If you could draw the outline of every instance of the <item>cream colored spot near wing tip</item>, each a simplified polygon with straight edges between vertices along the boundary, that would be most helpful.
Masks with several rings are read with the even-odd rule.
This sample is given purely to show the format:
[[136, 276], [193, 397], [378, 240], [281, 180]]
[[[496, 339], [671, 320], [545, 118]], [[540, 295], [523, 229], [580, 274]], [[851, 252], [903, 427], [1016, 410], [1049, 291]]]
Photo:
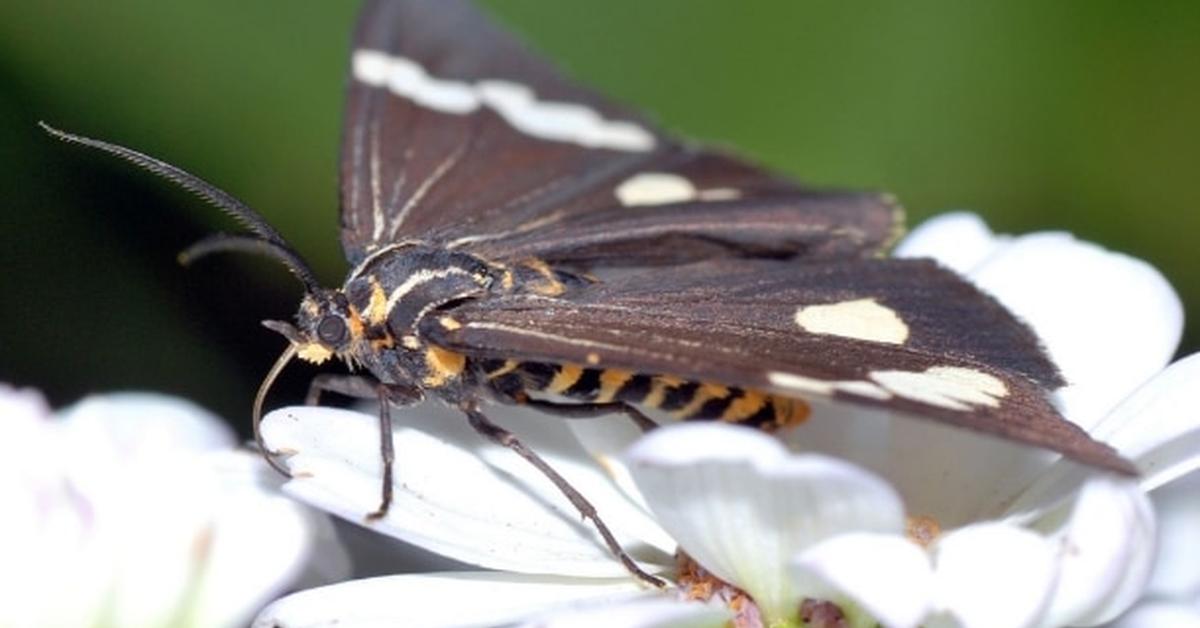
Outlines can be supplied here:
[[541, 100], [526, 86], [508, 80], [483, 80], [475, 83], [432, 76], [414, 60], [377, 51], [364, 49], [355, 51], [352, 61], [352, 73], [355, 79], [370, 86], [385, 88], [392, 93], [427, 108], [454, 115], [464, 115], [485, 107], [489, 107], [517, 131], [539, 139], [577, 144], [585, 147], [640, 152], [652, 150], [658, 142], [652, 133], [634, 122], [606, 119], [598, 112], [584, 104]]
[[841, 393], [879, 400], [886, 400], [898, 397], [952, 410], [967, 411], [976, 406], [999, 407], [1000, 401], [1008, 395], [1008, 387], [1002, 380], [990, 374], [966, 367], [938, 366], [922, 371], [890, 370], [875, 371], [870, 374], [871, 381], [859, 380], [825, 380], [791, 373], [775, 371], [768, 373], [768, 380], [772, 385], [799, 394], [830, 396]]
[[950, 409], [966, 411], [975, 406], [999, 407], [1000, 400], [1008, 395], [1008, 387], [1002, 380], [990, 374], [966, 367], [938, 366], [920, 372], [896, 370], [876, 371], [871, 373], [870, 378], [899, 397]]
[[617, 186], [614, 193], [620, 203], [627, 207], [659, 205], [699, 200], [707, 202], [738, 199], [742, 192], [732, 188], [697, 189], [690, 180], [679, 174], [663, 172], [643, 172], [630, 177]]
[[892, 344], [902, 344], [908, 339], [910, 332], [909, 327], [897, 313], [892, 309], [880, 304], [873, 297], [829, 304], [823, 304], [799, 307], [795, 313], [794, 320], [801, 329], [810, 333], [838, 336], [868, 341]]

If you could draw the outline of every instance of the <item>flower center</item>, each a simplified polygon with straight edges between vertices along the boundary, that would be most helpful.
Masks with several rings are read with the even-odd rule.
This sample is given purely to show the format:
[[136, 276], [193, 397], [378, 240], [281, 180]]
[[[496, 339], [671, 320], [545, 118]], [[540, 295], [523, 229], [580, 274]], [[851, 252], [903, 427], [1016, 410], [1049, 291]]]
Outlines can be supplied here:
[[806, 599], [800, 604], [799, 616], [803, 626], [807, 628], [847, 628], [848, 622], [840, 607], [831, 602], [810, 599]]
[[940, 525], [937, 520], [932, 517], [923, 515], [916, 515], [907, 517], [905, 528], [905, 535], [912, 541], [923, 547], [927, 548], [941, 535], [941, 530]]
[[[709, 602], [715, 600], [733, 612], [732, 628], [765, 628], [767, 624], [760, 610], [749, 594], [713, 575], [680, 550], [676, 556], [678, 575], [676, 582], [682, 598], [691, 601]], [[849, 625], [845, 615], [839, 606], [829, 601], [810, 599], [805, 599], [800, 605], [794, 618], [786, 622], [787, 626], [799, 625], [808, 628], [844, 628]]]
[[758, 608], [748, 594], [734, 586], [718, 578], [706, 570], [684, 552], [679, 551], [676, 556], [678, 571], [677, 583], [682, 597], [690, 601], [700, 601], [707, 602], [714, 599], [721, 603], [735, 614], [732, 624], [733, 628], [760, 628], [764, 625]]

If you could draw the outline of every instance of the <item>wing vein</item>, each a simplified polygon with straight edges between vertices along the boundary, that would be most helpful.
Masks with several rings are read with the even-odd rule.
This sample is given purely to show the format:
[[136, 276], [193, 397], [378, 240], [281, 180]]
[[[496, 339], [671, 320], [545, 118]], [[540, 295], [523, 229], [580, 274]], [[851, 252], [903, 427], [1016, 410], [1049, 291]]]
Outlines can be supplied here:
[[419, 204], [455, 166], [461, 162], [471, 143], [469, 140], [459, 145], [457, 149], [445, 158], [425, 180], [414, 190], [413, 194], [404, 205], [396, 219], [391, 225], [389, 236], [394, 239], [398, 231], [410, 214], [413, 208]]

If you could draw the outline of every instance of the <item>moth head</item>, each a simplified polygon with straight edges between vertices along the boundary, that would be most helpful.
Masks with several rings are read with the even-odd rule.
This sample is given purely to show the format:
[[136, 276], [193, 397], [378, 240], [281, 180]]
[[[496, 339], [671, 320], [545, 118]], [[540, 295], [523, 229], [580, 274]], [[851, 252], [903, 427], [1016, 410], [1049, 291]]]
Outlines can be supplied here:
[[286, 337], [290, 343], [265, 377], [256, 396], [253, 409], [253, 420], [259, 445], [263, 446], [258, 429], [264, 399], [269, 387], [294, 356], [319, 364], [340, 353], [344, 355], [353, 336], [350, 325], [355, 319], [345, 295], [339, 291], [322, 288], [310, 266], [263, 217], [237, 198], [187, 171], [133, 149], [109, 142], [65, 132], [40, 121], [39, 126], [49, 134], [63, 141], [95, 149], [115, 156], [174, 183], [214, 205], [236, 220], [250, 232], [245, 234], [216, 234], [203, 239], [179, 254], [179, 263], [187, 265], [212, 253], [233, 251], [253, 253], [273, 258], [283, 264], [303, 285], [305, 294], [295, 326], [282, 321], [264, 321], [264, 325]]
[[315, 293], [306, 294], [297, 313], [295, 327], [278, 321], [264, 321], [265, 326], [284, 335], [296, 348], [297, 356], [306, 361], [316, 364], [321, 364], [333, 356], [348, 353], [356, 336], [351, 330], [356, 325], [361, 326], [352, 310], [344, 293], [334, 290], [321, 290]]

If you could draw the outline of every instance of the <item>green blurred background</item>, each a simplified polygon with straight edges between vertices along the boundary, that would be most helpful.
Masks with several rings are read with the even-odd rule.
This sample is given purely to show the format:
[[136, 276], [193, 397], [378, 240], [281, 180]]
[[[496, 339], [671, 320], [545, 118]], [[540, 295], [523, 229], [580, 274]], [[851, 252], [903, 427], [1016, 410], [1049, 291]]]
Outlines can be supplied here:
[[[1192, 2], [795, 2], [508, 0], [488, 4], [573, 74], [625, 101], [640, 106], [676, 132], [727, 145], [810, 182], [884, 188], [899, 194], [914, 221], [946, 209], [974, 208], [1000, 231], [1063, 229], [1151, 261], [1166, 273], [1193, 312], [1200, 311], [1200, 186], [1200, 3]], [[355, 2], [92, 0], [0, 3], [0, 295], [0, 379], [42, 387], [59, 404], [90, 391], [137, 387], [184, 394], [242, 423], [257, 383], [284, 343], [257, 321], [292, 316], [299, 286], [276, 265], [261, 259], [213, 258], [185, 271], [173, 262], [179, 249], [230, 221], [183, 193], [121, 163], [50, 141], [33, 126], [38, 119], [136, 147], [200, 174], [259, 209], [312, 261], [327, 284], [337, 283], [345, 270], [336, 241], [336, 165], [344, 71]], [[294, 398], [312, 373], [299, 365], [286, 375], [276, 402]], [[1200, 327], [1191, 325], [1182, 351], [1200, 350]]]

